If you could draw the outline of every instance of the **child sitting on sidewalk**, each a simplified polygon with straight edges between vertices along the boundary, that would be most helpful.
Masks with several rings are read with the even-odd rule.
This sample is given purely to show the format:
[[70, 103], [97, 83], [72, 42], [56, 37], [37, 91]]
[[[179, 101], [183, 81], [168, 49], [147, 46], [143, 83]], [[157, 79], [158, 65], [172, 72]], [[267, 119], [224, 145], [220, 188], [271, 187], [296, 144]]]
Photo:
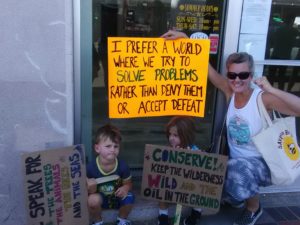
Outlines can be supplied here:
[[[193, 150], [198, 150], [197, 146], [194, 145], [196, 128], [195, 127], [194, 121], [191, 117], [183, 116], [176, 116], [171, 119], [166, 126], [166, 135], [170, 146], [174, 148], [181, 148]], [[168, 210], [168, 204], [165, 202], [159, 202], [159, 210], [158, 225], [169, 225]], [[198, 219], [200, 219], [202, 210], [201, 208], [193, 208], [191, 212], [190, 216], [184, 219], [184, 225], [196, 225]]]
[[94, 222], [94, 225], [102, 225], [103, 221], [101, 215], [102, 209], [119, 209], [119, 213], [116, 225], [130, 225], [131, 223], [127, 218], [132, 209], [134, 201], [134, 196], [130, 191], [132, 187], [131, 175], [130, 170], [126, 163], [122, 160], [118, 159], [121, 137], [120, 131], [115, 127], [111, 125], [105, 125], [97, 130], [95, 137], [96, 137], [94, 147], [95, 152], [97, 153], [97, 157], [90, 162], [87, 166], [88, 204], [90, 215]]

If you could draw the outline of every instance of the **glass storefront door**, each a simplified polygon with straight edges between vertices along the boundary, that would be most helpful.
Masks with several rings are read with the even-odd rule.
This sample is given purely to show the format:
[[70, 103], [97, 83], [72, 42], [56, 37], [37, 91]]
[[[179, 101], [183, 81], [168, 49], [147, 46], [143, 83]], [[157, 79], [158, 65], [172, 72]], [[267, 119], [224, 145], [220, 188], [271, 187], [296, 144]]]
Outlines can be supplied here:
[[[108, 80], [107, 55], [107, 37], [111, 36], [126, 37], [158, 37], [171, 28], [181, 30], [190, 35], [197, 32], [201, 32], [207, 35], [211, 39], [214, 44], [210, 56], [210, 61], [216, 68], [219, 67], [224, 14], [226, 1], [215, 0], [121, 0], [93, 0], [92, 9], [93, 37], [93, 75], [91, 89], [92, 87], [92, 134], [98, 127], [107, 123], [111, 123], [119, 127], [122, 133], [123, 137], [120, 156], [126, 159], [131, 168], [142, 168], [145, 144], [153, 144], [166, 145], [167, 143], [164, 127], [170, 117], [155, 117], [124, 119], [110, 119], [108, 116], [108, 107], [107, 84]], [[196, 144], [201, 148], [208, 148], [211, 144], [214, 116], [214, 109], [216, 90], [208, 83], [205, 112], [205, 118], [195, 118], [197, 123], [197, 131]], [[90, 148], [86, 151], [92, 151]]]
[[[288, 1], [273, 0], [272, 2], [271, 9], [265, 56], [267, 62], [264, 66], [263, 70], [263, 74], [266, 75], [273, 85], [281, 89], [300, 96], [300, 0], [286, 0]], [[274, 186], [266, 189], [265, 191], [272, 192], [285, 191], [299, 191], [300, 178], [294, 184], [287, 186]], [[300, 127], [300, 117], [296, 118], [297, 131], [298, 137], [299, 137]], [[299, 138], [298, 139], [299, 144]]]
[[[86, 21], [86, 17], [92, 18], [92, 35], [81, 32], [81, 39], [85, 49], [93, 42], [93, 78], [91, 83], [86, 77], [87, 68], [81, 76], [85, 86], [85, 92], [87, 88], [93, 93], [91, 102], [89, 105], [90, 98], [82, 95], [82, 102], [87, 104], [81, 106], [81, 111], [86, 108], [91, 109], [93, 115], [84, 112], [79, 119], [83, 128], [81, 132], [81, 141], [87, 146], [91, 146], [92, 140], [92, 134], [97, 128], [105, 123], [110, 122], [119, 126], [123, 134], [123, 143], [121, 157], [126, 158], [132, 168], [141, 168], [144, 149], [145, 144], [167, 144], [164, 131], [164, 126], [169, 118], [165, 117], [140, 118], [136, 119], [109, 119], [107, 111], [108, 105], [107, 93], [106, 36], [119, 36], [156, 37], [173, 27], [183, 30], [189, 34], [201, 31], [208, 35], [213, 34], [219, 35], [216, 51], [210, 54], [210, 61], [214, 67], [224, 72], [224, 62], [219, 58], [235, 51], [248, 51], [252, 54], [254, 49], [255, 57], [256, 76], [266, 75], [275, 86], [299, 95], [300, 89], [299, 73], [300, 68], [299, 51], [299, 33], [292, 31], [293, 35], [287, 35], [282, 44], [287, 46], [284, 51], [288, 50], [286, 54], [274, 54], [278, 52], [274, 39], [274, 34], [291, 21], [290, 29], [299, 31], [300, 22], [299, 15], [300, 0], [272, 0], [218, 1], [192, 0], [188, 1], [172, 0], [154, 1], [90, 0], [94, 4], [86, 7], [88, 1], [82, 1], [86, 11], [81, 21]], [[222, 117], [216, 114], [223, 110], [219, 103], [216, 106], [216, 90], [208, 83], [205, 118], [197, 118], [197, 145], [202, 148], [206, 148], [211, 144], [212, 133], [216, 131], [215, 121]], [[277, 187], [275, 191], [288, 191], [299, 190], [300, 179], [294, 186], [284, 187]], [[90, 157], [93, 149], [89, 147], [86, 154]], [[244, 18], [248, 19], [245, 27], [241, 26]], [[299, 137], [299, 118], [297, 118], [297, 132]], [[89, 31], [88, 25], [80, 28]], [[262, 28], [262, 24], [266, 19], [266, 27]], [[91, 123], [91, 129], [87, 126], [83, 125]], [[228, 15], [225, 23], [225, 10]], [[245, 18], [243, 10], [248, 14]], [[91, 36], [91, 43], [87, 37]], [[225, 36], [223, 30], [226, 26]], [[290, 20], [289, 16], [295, 18]]]
[[266, 50], [265, 55], [266, 60], [278, 60], [278, 65], [269, 65], [264, 67], [264, 73], [274, 85], [281, 89], [299, 94], [300, 92], [300, 88], [299, 84], [300, 80], [299, 72], [300, 72], [299, 62], [294, 62], [295, 66], [291, 64], [291, 60], [300, 60], [300, 53], [299, 49], [300, 45], [300, 1], [272, 1], [271, 12], [270, 16]]

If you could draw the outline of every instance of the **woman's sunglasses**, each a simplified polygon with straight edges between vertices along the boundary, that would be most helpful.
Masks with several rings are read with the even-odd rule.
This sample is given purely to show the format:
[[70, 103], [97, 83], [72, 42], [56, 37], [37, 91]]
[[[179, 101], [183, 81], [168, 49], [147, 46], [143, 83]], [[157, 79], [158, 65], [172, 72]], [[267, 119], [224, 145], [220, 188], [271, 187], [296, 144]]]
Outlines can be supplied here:
[[240, 80], [243, 80], [248, 79], [251, 74], [251, 72], [242, 72], [238, 73], [232, 72], [227, 72], [227, 75], [228, 79], [235, 80], [237, 76], [238, 77], [239, 77]]

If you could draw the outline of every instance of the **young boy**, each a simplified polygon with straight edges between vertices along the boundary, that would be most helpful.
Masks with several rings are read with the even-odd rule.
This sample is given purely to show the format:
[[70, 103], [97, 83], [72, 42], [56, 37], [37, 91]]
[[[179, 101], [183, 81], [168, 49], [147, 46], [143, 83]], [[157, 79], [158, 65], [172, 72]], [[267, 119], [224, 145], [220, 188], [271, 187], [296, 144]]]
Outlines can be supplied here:
[[101, 215], [102, 209], [119, 209], [119, 213], [116, 225], [130, 225], [131, 223], [127, 218], [133, 206], [134, 200], [133, 193], [129, 192], [132, 188], [132, 184], [130, 170], [126, 163], [118, 158], [121, 139], [120, 131], [115, 127], [108, 124], [98, 129], [95, 136], [95, 140], [94, 149], [97, 155], [96, 159], [93, 159], [87, 166], [87, 170], [88, 202], [88, 206], [91, 218], [93, 219], [95, 225], [102, 225], [103, 221]]

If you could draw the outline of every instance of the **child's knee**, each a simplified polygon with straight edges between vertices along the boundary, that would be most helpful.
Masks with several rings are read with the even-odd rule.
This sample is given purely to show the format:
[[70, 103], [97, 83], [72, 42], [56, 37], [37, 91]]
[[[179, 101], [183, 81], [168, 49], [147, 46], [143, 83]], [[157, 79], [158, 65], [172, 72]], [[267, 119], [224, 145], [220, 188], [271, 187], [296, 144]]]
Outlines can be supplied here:
[[91, 208], [95, 208], [101, 206], [102, 202], [102, 200], [101, 195], [97, 194], [90, 194], [88, 197], [88, 206]]

